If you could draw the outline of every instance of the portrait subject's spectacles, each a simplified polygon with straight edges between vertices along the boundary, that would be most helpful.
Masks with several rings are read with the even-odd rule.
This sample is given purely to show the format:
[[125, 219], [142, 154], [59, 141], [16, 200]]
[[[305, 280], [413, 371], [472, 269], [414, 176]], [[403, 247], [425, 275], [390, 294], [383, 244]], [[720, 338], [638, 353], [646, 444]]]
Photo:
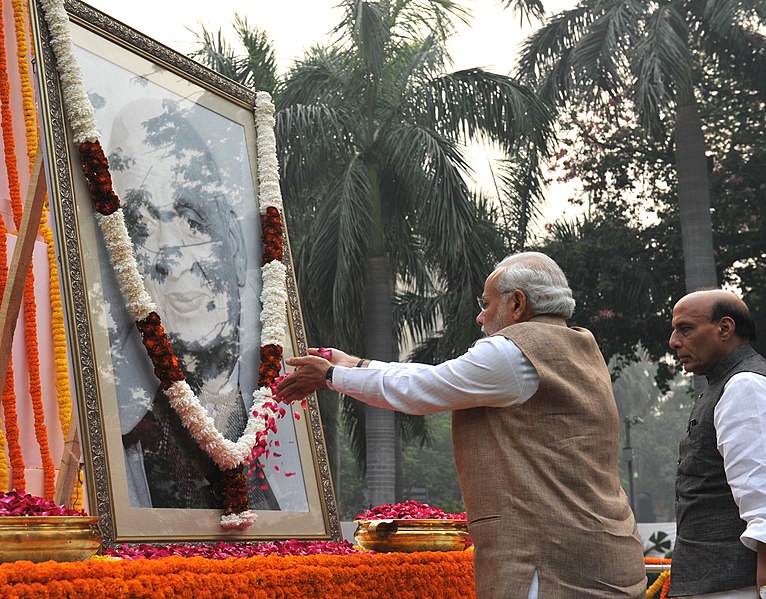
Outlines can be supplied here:
[[483, 297], [477, 295], [476, 299], [479, 307], [482, 312], [486, 310], [489, 304], [488, 303]]

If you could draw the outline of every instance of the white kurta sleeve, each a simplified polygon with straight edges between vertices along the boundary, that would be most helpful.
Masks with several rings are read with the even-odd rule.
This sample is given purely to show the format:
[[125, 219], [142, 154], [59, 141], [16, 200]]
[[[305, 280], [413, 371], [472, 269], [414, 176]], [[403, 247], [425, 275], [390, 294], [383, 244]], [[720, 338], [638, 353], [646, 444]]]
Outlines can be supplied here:
[[753, 373], [738, 373], [727, 382], [714, 414], [714, 424], [716, 429], [718, 449], [723, 458], [727, 479], [740, 512], [740, 516], [747, 524], [745, 532], [741, 536], [741, 540], [749, 549], [757, 550], [757, 541], [766, 543], [766, 377]]
[[335, 367], [332, 387], [337, 391], [353, 397], [369, 405], [391, 409], [410, 414], [423, 414], [477, 407], [507, 407], [527, 401], [536, 391], [539, 385], [537, 372], [515, 343], [501, 336], [492, 336], [480, 340], [462, 356], [435, 366], [423, 364], [372, 362], [368, 368]]

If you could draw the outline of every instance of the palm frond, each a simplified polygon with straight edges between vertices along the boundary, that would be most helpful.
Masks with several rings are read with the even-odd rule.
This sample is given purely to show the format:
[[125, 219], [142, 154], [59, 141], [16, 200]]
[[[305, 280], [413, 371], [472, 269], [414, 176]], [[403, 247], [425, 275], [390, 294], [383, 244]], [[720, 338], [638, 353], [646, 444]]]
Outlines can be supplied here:
[[245, 51], [244, 57], [228, 43], [220, 27], [217, 32], [211, 31], [200, 21], [200, 32], [189, 30], [197, 37], [196, 48], [189, 55], [212, 69], [247, 87], [265, 91], [274, 94], [277, 80], [276, 69], [276, 57], [272, 41], [263, 30], [249, 25], [246, 19], [235, 14], [233, 26]]
[[237, 56], [225, 37], [221, 28], [216, 32], [209, 30], [201, 21], [199, 24], [201, 29], [199, 32], [189, 29], [197, 38], [196, 43], [198, 47], [190, 52], [190, 56], [216, 71], [240, 83], [247, 74], [239, 72]]
[[385, 206], [383, 224], [386, 253], [389, 257], [391, 272], [396, 273], [397, 285], [407, 289], [412, 289], [422, 293], [429, 293], [433, 288], [430, 264], [426, 256], [426, 250], [423, 238], [419, 231], [414, 216], [417, 211], [417, 196], [410, 192], [407, 184], [385, 165], [380, 172], [380, 192], [381, 204]]
[[520, 81], [536, 89], [551, 103], [563, 103], [575, 89], [573, 76], [575, 66], [574, 49], [593, 21], [601, 13], [582, 2], [574, 8], [560, 13], [552, 17], [540, 28], [527, 38], [522, 44], [515, 72]]
[[431, 37], [440, 44], [446, 41], [455, 31], [455, 21], [468, 24], [471, 12], [464, 4], [450, 0], [399, 0], [390, 3], [391, 7], [390, 11], [392, 28], [405, 43], [425, 37]]
[[412, 98], [412, 109], [417, 121], [453, 137], [462, 135], [464, 139], [482, 139], [492, 141], [508, 151], [512, 150], [520, 143], [531, 143], [544, 152], [552, 137], [550, 110], [533, 91], [512, 78], [478, 69], [469, 69], [444, 75], [430, 81], [428, 88], [423, 90]]
[[418, 201], [410, 216], [423, 237], [425, 245], [429, 251], [442, 256], [453, 255], [465, 246], [465, 241], [472, 233], [472, 210], [466, 184], [461, 173], [469, 172], [469, 168], [455, 143], [435, 132], [413, 125], [402, 125], [381, 133], [378, 151], [396, 176], [407, 188], [412, 197]]
[[[723, 29], [716, 29], [711, 26], [702, 38], [702, 49], [706, 56], [716, 61], [719, 66], [729, 72], [735, 73], [766, 100], [766, 36], [756, 27], [757, 23], [752, 24], [746, 23], [727, 23]], [[766, 16], [760, 23], [760, 27], [766, 27]]]
[[283, 193], [294, 199], [310, 194], [311, 190], [320, 191], [327, 185], [336, 183], [334, 177], [343, 169], [355, 152], [353, 137], [347, 125], [349, 118], [342, 109], [329, 107], [322, 104], [294, 104], [277, 112], [275, 120], [275, 133], [280, 161]]
[[524, 251], [527, 246], [531, 228], [540, 215], [544, 200], [543, 177], [538, 153], [532, 147], [522, 150], [511, 159], [505, 159], [501, 161], [497, 177], [499, 184], [498, 188], [500, 205], [500, 212], [506, 224], [511, 242], [510, 249], [514, 252]]
[[353, 47], [358, 51], [366, 71], [375, 79], [380, 79], [386, 59], [386, 48], [391, 32], [382, 3], [357, 0], [353, 4], [353, 11], [347, 12], [348, 20], [343, 26], [347, 28], [353, 43]]
[[442, 302], [440, 297], [435, 295], [426, 295], [410, 292], [404, 292], [394, 295], [394, 322], [397, 329], [398, 336], [402, 338], [407, 335], [416, 340], [421, 339], [433, 334], [437, 329], [441, 318], [441, 308]]
[[373, 183], [363, 162], [357, 157], [351, 161], [335, 187], [328, 192], [317, 214], [310, 240], [311, 254], [307, 264], [309, 271], [306, 276], [311, 296], [314, 300], [311, 305], [333, 329], [327, 331], [327, 339], [353, 352], [360, 351], [360, 334], [363, 326], [364, 292], [365, 266], [373, 223], [370, 218], [370, 208], [376, 200]]
[[311, 47], [305, 57], [291, 68], [278, 86], [278, 109], [296, 104], [311, 104], [315, 103], [331, 105], [336, 105], [343, 102], [345, 93], [358, 93], [364, 85], [353, 55], [334, 47], [329, 48]]
[[613, 2], [600, 4], [601, 12], [581, 38], [574, 50], [573, 60], [576, 65], [574, 83], [581, 88], [595, 87], [596, 91], [604, 91], [614, 98], [624, 90], [624, 80], [629, 71], [627, 54], [634, 41], [638, 26], [638, 9], [632, 1], [619, 0]]
[[276, 56], [273, 43], [265, 31], [257, 27], [251, 27], [248, 23], [246, 18], [235, 14], [233, 25], [245, 50], [246, 55], [240, 64], [240, 68], [249, 74], [244, 83], [246, 86], [274, 94], [277, 84], [277, 71]]
[[670, 4], [661, 6], [648, 16], [644, 35], [635, 46], [633, 65], [635, 81], [635, 103], [643, 126], [651, 133], [655, 134], [661, 130], [660, 110], [675, 100], [682, 103], [690, 101], [693, 95], [691, 61], [689, 50], [689, 31], [683, 15], [677, 6]]
[[433, 443], [433, 436], [428, 426], [428, 421], [422, 416], [415, 416], [398, 412], [396, 412], [396, 419], [402, 442], [407, 445], [417, 442], [419, 448], [431, 447]]
[[543, 2], [540, 0], [504, 0], [503, 3], [506, 7], [511, 9], [515, 13], [519, 14], [521, 22], [526, 22], [531, 23], [533, 19], [542, 20], [545, 15], [545, 8]]

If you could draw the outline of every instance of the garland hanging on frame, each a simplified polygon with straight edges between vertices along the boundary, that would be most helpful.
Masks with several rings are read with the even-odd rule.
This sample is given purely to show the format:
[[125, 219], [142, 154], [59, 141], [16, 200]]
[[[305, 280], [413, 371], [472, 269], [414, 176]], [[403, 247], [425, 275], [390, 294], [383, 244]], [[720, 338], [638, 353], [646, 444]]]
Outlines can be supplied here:
[[268, 449], [267, 433], [276, 431], [276, 421], [279, 410], [271, 389], [280, 372], [286, 325], [286, 268], [282, 262], [283, 250], [282, 204], [274, 132], [274, 107], [268, 94], [260, 91], [256, 96], [254, 111], [255, 116], [263, 257], [262, 269], [260, 370], [251, 413], [243, 433], [236, 442], [223, 436], [188, 384], [139, 271], [119, 199], [113, 190], [109, 166], [100, 143], [93, 107], [86, 93], [70, 33], [68, 16], [62, 0], [42, 0], [41, 4], [49, 30], [61, 85], [64, 110], [80, 155], [99, 226], [129, 314], [135, 323], [166, 397], [189, 433], [223, 472], [224, 504], [221, 526], [225, 528], [246, 528], [255, 522], [257, 514], [248, 508], [247, 483], [243, 467], [249, 460], [251, 471]]

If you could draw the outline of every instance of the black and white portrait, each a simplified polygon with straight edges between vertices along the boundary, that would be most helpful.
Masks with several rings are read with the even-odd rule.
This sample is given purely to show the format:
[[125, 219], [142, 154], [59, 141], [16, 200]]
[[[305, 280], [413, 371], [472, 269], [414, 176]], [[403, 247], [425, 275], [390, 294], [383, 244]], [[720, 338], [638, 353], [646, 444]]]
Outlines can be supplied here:
[[[235, 442], [245, 427], [258, 373], [259, 360], [260, 230], [255, 195], [242, 127], [196, 101], [192, 101], [83, 51], [80, 59], [99, 127], [103, 127], [101, 141], [110, 164], [114, 188], [120, 198], [139, 269], [188, 382], [221, 433]], [[185, 429], [165, 398], [115, 282], [104, 289], [129, 500], [132, 507], [222, 509], [221, 471]], [[303, 511], [308, 509], [293, 421], [290, 413], [279, 422], [278, 445], [248, 485], [251, 509]], [[115, 281], [102, 251], [101, 265], [106, 281]]]

